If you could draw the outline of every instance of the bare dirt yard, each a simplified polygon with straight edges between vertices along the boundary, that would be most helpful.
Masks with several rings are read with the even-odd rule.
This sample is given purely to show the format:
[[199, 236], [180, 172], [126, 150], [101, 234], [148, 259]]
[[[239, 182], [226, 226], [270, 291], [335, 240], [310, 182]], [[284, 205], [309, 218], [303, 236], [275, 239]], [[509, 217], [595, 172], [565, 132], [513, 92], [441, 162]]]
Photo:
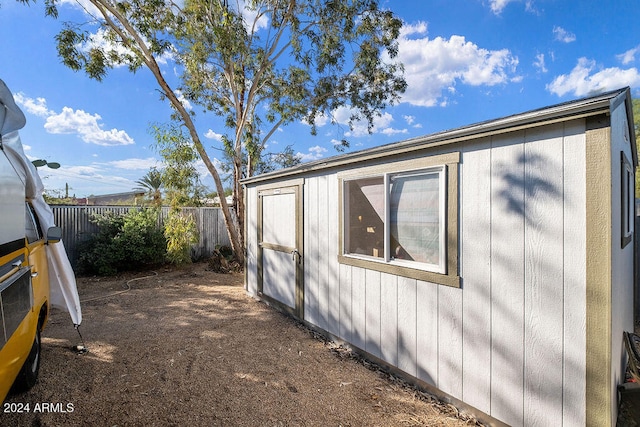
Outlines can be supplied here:
[[71, 348], [81, 342], [67, 313], [54, 310], [43, 335], [43, 348], [39, 382], [29, 393], [10, 396], [3, 405], [0, 425], [13, 426], [410, 426], [442, 426], [475, 425], [475, 421], [457, 413], [455, 408], [439, 402], [355, 357], [345, 350], [322, 340], [298, 323], [248, 296], [243, 289], [242, 274], [217, 274], [207, 270], [207, 263], [202, 263], [179, 269], [164, 269], [110, 278], [79, 278], [78, 283], [83, 309], [82, 333], [88, 353], [79, 356]]

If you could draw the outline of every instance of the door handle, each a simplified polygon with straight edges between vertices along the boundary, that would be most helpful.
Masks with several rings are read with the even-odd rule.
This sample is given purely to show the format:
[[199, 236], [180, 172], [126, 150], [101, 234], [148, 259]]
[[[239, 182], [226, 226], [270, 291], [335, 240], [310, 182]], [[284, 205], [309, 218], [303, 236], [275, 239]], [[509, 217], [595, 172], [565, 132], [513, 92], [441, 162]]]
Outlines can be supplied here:
[[297, 263], [301, 263], [301, 255], [297, 249], [295, 249], [291, 251], [293, 261], [297, 261]]

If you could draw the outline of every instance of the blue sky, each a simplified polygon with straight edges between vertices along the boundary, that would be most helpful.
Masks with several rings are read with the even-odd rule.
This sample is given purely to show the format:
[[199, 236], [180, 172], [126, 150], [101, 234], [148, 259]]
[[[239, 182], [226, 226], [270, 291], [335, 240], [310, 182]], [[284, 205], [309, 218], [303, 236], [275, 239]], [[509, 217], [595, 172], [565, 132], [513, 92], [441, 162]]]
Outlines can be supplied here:
[[[268, 151], [278, 151], [290, 144], [305, 161], [335, 156], [334, 141], [345, 136], [351, 143], [350, 152], [517, 113], [587, 96], [596, 92], [631, 86], [633, 95], [640, 96], [640, 36], [635, 35], [640, 11], [640, 1], [626, 0], [614, 2], [543, 0], [431, 0], [427, 1], [382, 1], [383, 7], [393, 10], [404, 22], [400, 43], [400, 59], [405, 65], [408, 88], [399, 105], [390, 108], [376, 121], [373, 134], [366, 134], [366, 128], [358, 127], [353, 131], [327, 124], [319, 127], [317, 136], [311, 136], [307, 124], [295, 123], [279, 129], [269, 143]], [[65, 21], [82, 21], [87, 19], [75, 1], [64, 0], [58, 21], [44, 17], [43, 2], [25, 6], [11, 0], [5, 0], [0, 5], [0, 77], [9, 86], [28, 120], [20, 135], [28, 156], [62, 163], [60, 170], [40, 169], [48, 193], [62, 192], [68, 182], [71, 194], [79, 197], [129, 191], [136, 187], [136, 182], [153, 166], [161, 166], [148, 129], [151, 124], [169, 122], [170, 108], [160, 99], [155, 80], [145, 68], [132, 75], [126, 68], [115, 69], [100, 83], [63, 66], [57, 56], [54, 38]], [[212, 157], [216, 157], [219, 137], [225, 130], [217, 117], [198, 114], [196, 122]], [[348, 109], [334, 112], [334, 119], [342, 124], [348, 116]], [[205, 168], [201, 167], [204, 183], [213, 186]], [[167, 73], [171, 73], [172, 64], [168, 62], [162, 64]]]

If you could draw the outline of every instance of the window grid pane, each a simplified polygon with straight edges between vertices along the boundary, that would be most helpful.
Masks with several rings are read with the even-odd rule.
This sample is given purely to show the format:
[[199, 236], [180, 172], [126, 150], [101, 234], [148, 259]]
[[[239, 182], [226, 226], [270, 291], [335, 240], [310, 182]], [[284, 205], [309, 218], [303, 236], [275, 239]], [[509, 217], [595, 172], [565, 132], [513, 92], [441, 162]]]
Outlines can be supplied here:
[[344, 215], [345, 221], [345, 253], [370, 256], [384, 259], [384, 209], [385, 205], [384, 188], [384, 181], [382, 177], [370, 178], [353, 180], [345, 182], [345, 211]]
[[392, 259], [405, 260], [434, 265], [440, 265], [441, 230], [440, 177], [437, 172], [432, 173], [392, 176], [390, 180], [390, 213], [391, 255]]

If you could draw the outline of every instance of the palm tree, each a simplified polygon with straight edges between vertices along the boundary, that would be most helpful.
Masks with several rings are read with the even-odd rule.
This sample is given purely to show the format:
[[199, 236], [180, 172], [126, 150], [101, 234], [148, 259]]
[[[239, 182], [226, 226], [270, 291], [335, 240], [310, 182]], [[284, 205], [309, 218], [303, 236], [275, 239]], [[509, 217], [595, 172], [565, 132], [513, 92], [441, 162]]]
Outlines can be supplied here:
[[161, 206], [162, 202], [162, 194], [161, 189], [163, 185], [162, 182], [162, 173], [156, 169], [158, 168], [153, 167], [142, 178], [135, 182], [141, 187], [136, 188], [144, 191], [152, 198], [154, 206]]

